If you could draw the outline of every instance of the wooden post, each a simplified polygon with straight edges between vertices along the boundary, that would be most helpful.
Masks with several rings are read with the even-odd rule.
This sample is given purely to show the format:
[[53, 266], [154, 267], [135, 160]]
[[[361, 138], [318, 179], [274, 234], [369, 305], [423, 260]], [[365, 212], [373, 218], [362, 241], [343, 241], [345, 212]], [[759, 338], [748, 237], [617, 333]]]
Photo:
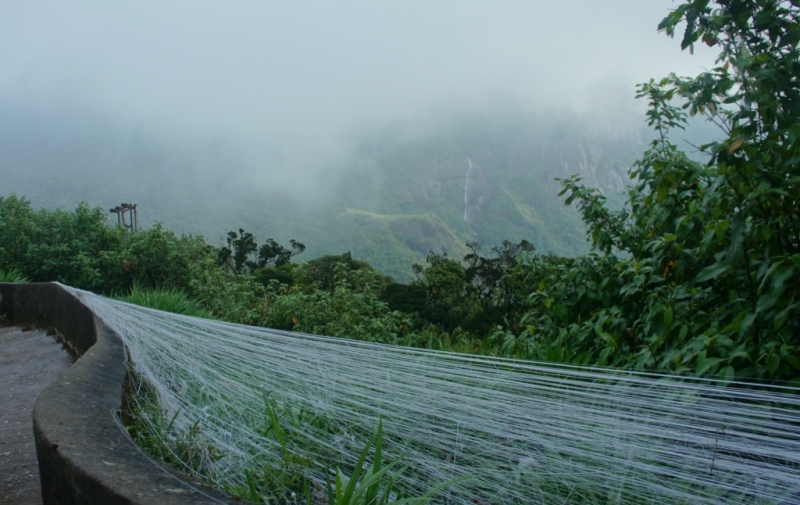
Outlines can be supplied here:
[[[134, 232], [138, 232], [139, 228], [137, 204], [122, 203], [120, 206], [110, 209], [110, 213], [116, 213], [118, 218], [118, 224]], [[128, 214], [126, 219], [126, 213]]]

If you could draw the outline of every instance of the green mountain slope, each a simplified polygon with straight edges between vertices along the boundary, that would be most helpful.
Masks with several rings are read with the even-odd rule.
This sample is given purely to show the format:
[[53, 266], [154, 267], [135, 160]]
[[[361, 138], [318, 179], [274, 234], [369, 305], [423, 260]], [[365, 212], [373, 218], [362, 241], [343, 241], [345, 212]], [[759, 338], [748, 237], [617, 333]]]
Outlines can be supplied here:
[[615, 129], [577, 117], [548, 118], [523, 115], [513, 119], [484, 116], [446, 122], [412, 134], [402, 128], [388, 128], [363, 139], [345, 165], [327, 169], [327, 192], [311, 202], [282, 193], [254, 188], [238, 153], [222, 146], [176, 146], [141, 133], [125, 134], [109, 125], [79, 124], [33, 117], [6, 107], [0, 125], [0, 194], [16, 193], [28, 197], [36, 207], [73, 207], [78, 200], [110, 208], [122, 202], [138, 202], [141, 222], [145, 227], [156, 220], [181, 233], [203, 234], [211, 244], [220, 244], [227, 231], [243, 228], [254, 233], [259, 243], [271, 237], [283, 243], [294, 237], [309, 247], [300, 259], [349, 252], [402, 281], [411, 279], [411, 263], [423, 261], [429, 250], [461, 258], [469, 241], [480, 241], [491, 247], [505, 240], [530, 240], [539, 251], [572, 256], [586, 251], [583, 228], [576, 211], [563, 205], [557, 195], [561, 186], [553, 179], [579, 173], [614, 200], [625, 187], [626, 170], [645, 146], [645, 128]]
[[[616, 135], [573, 121], [543, 123], [531, 119], [513, 124], [495, 122], [457, 124], [425, 136], [403, 141], [395, 135], [384, 134], [364, 143], [359, 153], [361, 168], [352, 169], [342, 177], [335, 204], [349, 211], [336, 215], [339, 227], [359, 212], [371, 218], [371, 222], [360, 221], [361, 225], [368, 226], [372, 239], [386, 246], [385, 253], [379, 250], [360, 256], [384, 270], [393, 271], [393, 258], [405, 247], [402, 257], [421, 257], [430, 250], [460, 258], [470, 241], [479, 241], [493, 247], [504, 240], [529, 240], [542, 252], [571, 256], [586, 252], [583, 226], [575, 209], [565, 207], [558, 195], [561, 185], [554, 179], [578, 173], [605, 192], [614, 204], [626, 186], [626, 172], [646, 142], [645, 131], [638, 129]], [[437, 217], [436, 227], [404, 226], [378, 226], [382, 218], [394, 223], [406, 223], [410, 216]]]

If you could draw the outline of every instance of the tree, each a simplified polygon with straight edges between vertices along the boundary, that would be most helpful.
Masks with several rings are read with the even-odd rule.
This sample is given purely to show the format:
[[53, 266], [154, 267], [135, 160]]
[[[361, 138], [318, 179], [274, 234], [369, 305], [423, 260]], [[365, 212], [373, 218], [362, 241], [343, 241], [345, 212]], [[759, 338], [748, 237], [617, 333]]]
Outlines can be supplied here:
[[244, 272], [247, 266], [251, 271], [255, 265], [253, 261], [249, 259], [250, 255], [258, 250], [254, 235], [240, 228], [238, 236], [235, 231], [229, 232], [227, 238], [228, 247], [223, 247], [219, 250], [218, 259], [221, 265], [230, 267], [235, 274], [238, 275]]
[[417, 279], [414, 284], [421, 286], [425, 289], [426, 296], [421, 316], [430, 322], [441, 325], [446, 331], [452, 331], [457, 327], [466, 325], [480, 310], [480, 306], [475, 288], [472, 284], [466, 281], [466, 273], [459, 261], [448, 258], [446, 253], [440, 255], [431, 251], [426, 258], [427, 268], [415, 263], [411, 267]]
[[246, 272], [251, 273], [272, 264], [276, 267], [288, 264], [293, 257], [303, 252], [307, 246], [292, 239], [290, 241], [291, 249], [286, 249], [271, 238], [259, 248], [253, 235], [240, 228], [238, 235], [234, 230], [228, 233], [227, 242], [228, 246], [220, 248], [218, 255], [218, 260], [221, 265], [229, 267], [237, 275]]
[[530, 242], [523, 240], [516, 244], [504, 239], [501, 246], [495, 246], [490, 250], [494, 253], [494, 257], [481, 256], [480, 251], [482, 244], [478, 242], [471, 242], [466, 245], [472, 251], [464, 257], [466, 281], [475, 286], [484, 309], [491, 306], [502, 307], [507, 313], [519, 308], [521, 301], [517, 283], [513, 277], [513, 271], [523, 253], [531, 253], [536, 249]]
[[291, 249], [287, 249], [279, 244], [273, 239], [269, 238], [266, 243], [261, 246], [258, 253], [258, 268], [262, 268], [274, 263], [275, 268], [289, 263], [292, 257], [304, 252], [306, 246], [290, 238]]
[[[630, 363], [639, 368], [662, 369], [728, 378], [745, 377], [786, 380], [800, 377], [800, 113], [799, 2], [795, 0], [689, 0], [670, 13], [658, 27], [671, 37], [684, 21], [683, 50], [701, 42], [720, 49], [715, 68], [694, 78], [670, 77], [640, 85], [637, 96], [649, 100], [648, 122], [658, 135], [630, 173], [635, 182], [623, 211], [609, 211], [598, 191], [581, 185], [575, 176], [562, 182], [569, 203], [577, 201], [597, 255], [591, 257], [597, 271], [614, 272], [602, 289], [603, 305], [565, 329], [618, 363]], [[671, 131], [685, 127], [688, 116], [700, 115], [719, 126], [721, 139], [699, 147], [709, 157], [705, 163], [693, 162], [670, 141]], [[547, 295], [552, 306], [566, 301]], [[542, 316], [536, 307], [528, 320]]]

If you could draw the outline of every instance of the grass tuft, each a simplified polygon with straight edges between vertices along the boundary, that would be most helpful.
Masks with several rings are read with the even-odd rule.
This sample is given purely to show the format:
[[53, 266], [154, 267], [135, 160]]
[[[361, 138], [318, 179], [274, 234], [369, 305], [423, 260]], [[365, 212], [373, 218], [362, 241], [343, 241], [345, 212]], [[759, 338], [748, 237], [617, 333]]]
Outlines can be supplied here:
[[18, 270], [16, 269], [12, 269], [8, 271], [0, 270], [0, 283], [28, 283], [29, 279]]
[[150, 308], [183, 315], [212, 319], [215, 318], [213, 314], [202, 306], [199, 302], [190, 298], [181, 290], [174, 288], [163, 288], [152, 290], [143, 289], [135, 285], [126, 296], [117, 297], [119, 300]]

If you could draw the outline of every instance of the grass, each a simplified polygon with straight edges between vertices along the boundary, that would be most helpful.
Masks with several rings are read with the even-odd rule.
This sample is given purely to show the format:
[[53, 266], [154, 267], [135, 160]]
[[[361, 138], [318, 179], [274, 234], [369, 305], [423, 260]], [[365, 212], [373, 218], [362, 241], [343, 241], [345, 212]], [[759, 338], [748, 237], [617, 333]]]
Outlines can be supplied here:
[[25, 276], [17, 269], [13, 269], [6, 271], [4, 270], [0, 270], [0, 283], [28, 283], [29, 279]]
[[[383, 461], [382, 451], [383, 437], [382, 421], [379, 421], [377, 430], [362, 451], [349, 479], [344, 476], [337, 466], [334, 486], [330, 481], [330, 474], [326, 475], [326, 485], [329, 505], [383, 505], [388, 503], [421, 505], [429, 501], [442, 490], [451, 485], [469, 479], [465, 477], [450, 480], [437, 485], [432, 488], [423, 496], [410, 498], [394, 499], [398, 493], [395, 488], [398, 477], [410, 467], [405, 466], [391, 473], [388, 472], [399, 466], [402, 460], [398, 459], [388, 463]], [[366, 461], [374, 445], [374, 453], [372, 465], [367, 468]]]
[[158, 310], [184, 315], [212, 319], [216, 318], [211, 312], [202, 307], [200, 303], [188, 297], [184, 292], [174, 288], [164, 288], [149, 290], [134, 286], [125, 296], [116, 297], [122, 301]]
[[[343, 433], [335, 420], [311, 413], [285, 402], [276, 401], [264, 394], [260, 417], [245, 422], [254, 433], [247, 444], [254, 448], [244, 465], [232, 465], [224, 480], [238, 483], [225, 485], [221, 488], [239, 498], [257, 503], [282, 504], [374, 505], [436, 502], [441, 503], [545, 503], [554, 505], [583, 503], [600, 505], [662, 503], [653, 488], [642, 484], [638, 472], [628, 468], [617, 468], [615, 472], [620, 479], [616, 488], [600, 487], [570, 476], [581, 464], [572, 456], [535, 446], [530, 446], [530, 452], [546, 463], [505, 467], [484, 467], [476, 478], [451, 480], [441, 484], [431, 483], [420, 470], [404, 463], [403, 455], [387, 461], [387, 446], [396, 456], [415, 449], [415, 442], [384, 433], [382, 420], [374, 431], [364, 426], [347, 426], [348, 431], [358, 431], [358, 439], [369, 441], [352, 448], [355, 458], [346, 462], [318, 442], [323, 432], [334, 435]], [[136, 439], [151, 455], [206, 479], [206, 483], [220, 482], [219, 475], [202, 474], [204, 470], [216, 466], [203, 464], [210, 460], [220, 461], [227, 457], [203, 437], [204, 419], [196, 420], [180, 433], [174, 428], [176, 413], [171, 420], [162, 416], [154, 395], [142, 387], [139, 392], [141, 417], [134, 420], [132, 431]], [[731, 484], [714, 491], [677, 479], [668, 484], [697, 499], [663, 503], [767, 503], [739, 491], [736, 473], [723, 473], [718, 478]], [[509, 472], [516, 474], [508, 489], [490, 489], [487, 484]], [[218, 399], [209, 405], [208, 416], [215, 417], [227, 407], [224, 399]], [[466, 455], [469, 450], [473, 459], [488, 448], [484, 446], [474, 446], [459, 455]], [[450, 452], [437, 455], [443, 463], [450, 461]], [[479, 437], [467, 428], [461, 434], [467, 438]], [[409, 480], [413, 483], [428, 482], [427, 486], [407, 487]], [[789, 500], [798, 490], [783, 490]], [[583, 469], [590, 469], [597, 461], [586, 461]], [[657, 468], [659, 461], [649, 460], [643, 462]], [[447, 490], [447, 498], [441, 493], [444, 488], [459, 483]], [[598, 473], [609, 470], [598, 466]]]
[[[326, 478], [325, 488], [308, 476], [322, 468], [311, 457], [303, 455], [300, 445], [291, 439], [283, 425], [277, 404], [264, 394], [264, 417], [260, 432], [262, 436], [271, 438], [280, 448], [279, 457], [272, 459], [261, 458], [260, 466], [252, 466], [244, 470], [243, 484], [222, 488], [237, 498], [257, 503], [288, 505], [322, 503], [330, 505], [421, 505], [430, 501], [442, 490], [454, 484], [468, 479], [464, 477], [437, 484], [420, 497], [406, 497], [397, 487], [398, 478], [410, 468], [402, 465], [402, 458], [390, 461], [385, 460], [383, 451], [384, 437], [382, 420], [361, 452], [353, 468], [323, 468]], [[128, 431], [139, 446], [147, 453], [181, 471], [191, 474], [210, 485], [214, 485], [213, 478], [203, 473], [204, 462], [210, 459], [219, 460], [225, 456], [203, 439], [201, 420], [197, 420], [188, 430], [178, 431], [174, 426], [178, 413], [168, 420], [161, 412], [155, 392], [133, 370], [129, 370]], [[301, 419], [320, 426], [325, 426], [301, 415], [287, 421], [291, 423]]]

